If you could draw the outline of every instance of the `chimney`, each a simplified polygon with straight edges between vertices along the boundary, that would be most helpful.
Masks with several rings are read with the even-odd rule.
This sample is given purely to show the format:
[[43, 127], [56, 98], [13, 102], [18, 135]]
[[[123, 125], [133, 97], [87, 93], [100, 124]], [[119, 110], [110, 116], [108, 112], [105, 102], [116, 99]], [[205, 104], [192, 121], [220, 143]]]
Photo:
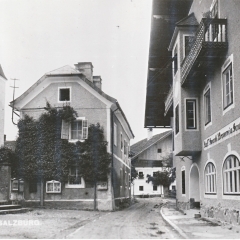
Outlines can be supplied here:
[[80, 72], [85, 75], [85, 76], [89, 81], [93, 82], [93, 66], [91, 62], [78, 62], [78, 63], [74, 65], [76, 69]]
[[98, 87], [101, 91], [102, 89], [102, 81], [101, 76], [93, 76], [93, 82], [96, 87]]
[[147, 140], [150, 140], [152, 138], [153, 134], [152, 128], [148, 128], [148, 136]]

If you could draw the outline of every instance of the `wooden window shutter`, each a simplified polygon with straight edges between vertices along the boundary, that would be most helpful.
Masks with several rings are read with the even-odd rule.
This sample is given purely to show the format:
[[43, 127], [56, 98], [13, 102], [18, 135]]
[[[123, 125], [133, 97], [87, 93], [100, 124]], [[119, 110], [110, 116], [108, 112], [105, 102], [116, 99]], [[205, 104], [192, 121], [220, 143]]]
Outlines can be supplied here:
[[61, 139], [69, 139], [69, 123], [63, 120], [62, 121], [62, 126], [61, 135]]
[[82, 137], [83, 139], [87, 139], [88, 137], [88, 120], [83, 120], [82, 123]]

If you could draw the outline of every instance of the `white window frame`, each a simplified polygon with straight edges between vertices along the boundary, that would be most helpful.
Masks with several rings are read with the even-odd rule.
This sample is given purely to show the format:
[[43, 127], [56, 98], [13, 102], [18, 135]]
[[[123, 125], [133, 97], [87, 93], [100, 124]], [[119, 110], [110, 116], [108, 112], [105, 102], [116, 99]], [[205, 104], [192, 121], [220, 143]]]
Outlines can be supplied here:
[[[84, 131], [85, 131], [85, 137], [84, 137], [80, 139], [72, 139], [72, 134], [71, 123], [68, 123], [63, 120], [62, 122], [61, 137], [63, 139], [68, 139], [69, 142], [86, 141], [84, 140], [88, 138], [88, 120], [84, 117], [77, 117], [75, 121], [82, 121], [82, 136]], [[68, 128], [67, 132], [68, 136], [63, 136], [64, 125], [66, 125], [64, 124], [69, 125], [65, 128]], [[84, 127], [84, 123], [86, 124]]]
[[[71, 184], [70, 185], [69, 180], [68, 178], [68, 183], [65, 184], [65, 188], [85, 188], [85, 182], [83, 178], [81, 177], [81, 183], [79, 184]], [[76, 166], [76, 173], [75, 175], [71, 175], [70, 172], [71, 174], [71, 168], [70, 166], [69, 171], [69, 177], [77, 175], [78, 176], [79, 176], [81, 175], [78, 175], [78, 170]], [[73, 167], [75, 167], [75, 166], [71, 166]]]
[[194, 34], [183, 34], [183, 60], [186, 56], [185, 53], [186, 49], [184, 48], [186, 48], [185, 43], [185, 37], [194, 37]]
[[[49, 181], [47, 181], [46, 184], [46, 193], [61, 193], [61, 182], [53, 180]], [[52, 185], [52, 190], [49, 190], [48, 186], [51, 185]], [[57, 185], [59, 186], [56, 186]]]
[[[198, 111], [198, 99], [196, 98], [186, 98], [185, 101], [185, 131], [197, 131], [198, 129], [198, 113], [197, 115]], [[191, 128], [188, 127], [188, 124], [187, 119], [188, 121], [187, 115], [188, 117], [187, 108], [187, 102], [191, 102], [191, 101], [195, 103], [193, 106], [194, 106], [194, 110], [193, 108], [194, 114], [194, 126]]]
[[122, 152], [123, 152], [124, 146], [123, 139], [123, 135], [121, 131], [120, 136], [120, 147]]
[[235, 155], [232, 154], [228, 156], [224, 161], [222, 172], [223, 172], [223, 195], [240, 195], [240, 162], [239, 158]]
[[118, 124], [114, 123], [114, 145], [117, 146], [117, 125]]
[[[72, 98], [71, 97], [71, 91], [72, 93], [71, 88], [72, 87], [58, 87], [58, 103], [70, 103]], [[60, 90], [62, 89], [69, 89], [69, 100], [65, 101], [66, 100], [62, 101], [60, 99]]]
[[18, 179], [12, 179], [11, 182], [11, 191], [18, 191], [19, 189], [19, 183]]
[[214, 164], [215, 163], [210, 162], [209, 161], [205, 167], [204, 175], [205, 179], [205, 194], [212, 194], [216, 195], [217, 191], [216, 176], [216, 168]]
[[[175, 107], [174, 112], [174, 131], [175, 135], [178, 135], [180, 131], [180, 106], [178, 103]], [[178, 110], [177, 115], [176, 112], [177, 108]], [[177, 128], [178, 126], [178, 130], [177, 132]], [[178, 118], [178, 122], [177, 120]]]
[[[233, 53], [232, 55], [228, 57], [228, 58], [223, 65], [221, 69], [222, 85], [222, 105], [223, 115], [230, 110], [235, 107], [235, 103], [234, 98], [235, 96], [234, 91], [234, 70], [233, 57]], [[226, 72], [231, 65], [232, 71], [232, 77], [231, 81], [232, 85], [232, 102], [226, 106], [226, 87]]]
[[[212, 99], [211, 88], [211, 84], [209, 83], [204, 90], [203, 94], [203, 98], [204, 114], [204, 128], [205, 130], [208, 126], [212, 125]], [[206, 119], [207, 119], [208, 111], [209, 110], [207, 105], [207, 100], [206, 95], [209, 91], [210, 97], [210, 121], [207, 122]]]
[[[173, 63], [172, 61], [173, 67], [173, 77], [175, 77], [178, 71], [179, 61], [179, 57], [178, 44], [176, 44], [173, 50], [173, 57], [172, 55], [173, 59]], [[175, 60], [175, 55], [177, 55], [176, 58]]]

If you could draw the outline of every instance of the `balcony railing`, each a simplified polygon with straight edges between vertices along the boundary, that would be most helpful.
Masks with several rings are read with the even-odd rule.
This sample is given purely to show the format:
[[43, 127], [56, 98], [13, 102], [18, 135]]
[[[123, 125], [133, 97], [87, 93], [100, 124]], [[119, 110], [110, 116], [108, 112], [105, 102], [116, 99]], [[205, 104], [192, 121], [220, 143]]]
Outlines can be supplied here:
[[165, 104], [165, 115], [166, 115], [168, 111], [171, 107], [173, 103], [173, 87], [171, 87], [169, 91], [167, 97], [166, 95]]
[[[227, 19], [215, 19], [203, 18], [197, 31], [190, 51], [183, 61], [181, 65], [181, 76], [182, 80], [181, 82], [182, 86], [185, 83], [186, 79], [196, 75], [194, 71], [201, 67], [201, 71], [203, 74], [204, 66], [207, 66], [209, 61], [214, 61], [226, 50], [228, 46], [227, 39]], [[197, 61], [203, 61], [200, 63]]]

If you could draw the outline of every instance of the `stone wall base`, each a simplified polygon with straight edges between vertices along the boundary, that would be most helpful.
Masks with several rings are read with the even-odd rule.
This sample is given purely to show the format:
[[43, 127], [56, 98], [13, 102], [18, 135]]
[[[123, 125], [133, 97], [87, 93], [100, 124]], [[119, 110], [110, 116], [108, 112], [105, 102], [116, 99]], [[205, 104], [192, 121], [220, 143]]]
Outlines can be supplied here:
[[190, 208], [190, 203], [188, 202], [181, 202], [177, 200], [176, 201], [176, 205], [177, 209], [184, 212], [185, 210], [189, 210]]
[[239, 215], [240, 209], [236, 209], [223, 207], [220, 205], [217, 206], [201, 205], [201, 210], [200, 208], [201, 215], [202, 217], [213, 218], [217, 220], [222, 222], [226, 222], [235, 225], [239, 225], [240, 223], [240, 217]]

